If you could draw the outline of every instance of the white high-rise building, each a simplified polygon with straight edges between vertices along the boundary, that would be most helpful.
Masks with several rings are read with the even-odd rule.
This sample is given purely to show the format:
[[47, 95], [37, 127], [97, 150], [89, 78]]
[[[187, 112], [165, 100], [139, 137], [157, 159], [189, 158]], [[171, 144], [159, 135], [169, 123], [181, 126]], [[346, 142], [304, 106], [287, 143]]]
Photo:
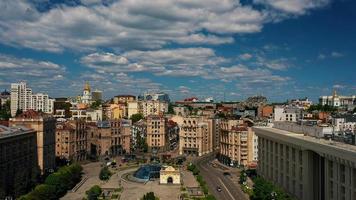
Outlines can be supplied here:
[[32, 109], [37, 111], [41, 111], [47, 113], [51, 113], [53, 112], [54, 104], [54, 100], [49, 98], [50, 97], [46, 94], [39, 93], [37, 94], [32, 94], [32, 89], [28, 87], [27, 86], [26, 82], [22, 82], [18, 83], [12, 83], [11, 86], [11, 115], [14, 117], [16, 114], [17, 110], [28, 111], [26, 110]]

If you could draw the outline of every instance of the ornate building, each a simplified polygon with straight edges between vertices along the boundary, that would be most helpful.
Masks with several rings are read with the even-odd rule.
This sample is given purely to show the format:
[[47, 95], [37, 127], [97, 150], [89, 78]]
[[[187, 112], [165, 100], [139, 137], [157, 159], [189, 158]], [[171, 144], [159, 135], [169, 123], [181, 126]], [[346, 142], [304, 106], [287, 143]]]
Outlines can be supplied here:
[[88, 82], [86, 82], [84, 86], [83, 95], [81, 99], [81, 103], [88, 104], [90, 104], [92, 100], [91, 91], [91, 90], [90, 86]]

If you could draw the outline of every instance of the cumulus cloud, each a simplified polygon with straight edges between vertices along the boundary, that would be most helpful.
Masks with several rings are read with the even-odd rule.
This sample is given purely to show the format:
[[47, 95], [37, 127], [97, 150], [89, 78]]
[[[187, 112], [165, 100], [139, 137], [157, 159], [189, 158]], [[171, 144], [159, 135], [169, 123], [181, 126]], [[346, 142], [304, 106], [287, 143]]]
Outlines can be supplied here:
[[318, 8], [323, 7], [329, 4], [330, 0], [254, 0], [255, 3], [264, 5], [266, 6], [289, 14], [300, 15], [304, 14], [309, 10]]
[[343, 57], [344, 55], [342, 53], [334, 51], [334, 52], [331, 53], [331, 56], [335, 58]]
[[157, 75], [180, 76], [198, 76], [206, 73], [204, 68], [210, 68], [222, 63], [228, 62], [228, 59], [222, 57], [216, 56], [214, 50], [207, 48], [179, 48], [175, 49], [166, 49], [146, 51], [138, 51], [140, 50], [129, 51], [119, 55], [111, 53], [96, 53], [90, 54], [81, 58], [81, 63], [88, 67], [92, 68], [98, 71], [107, 72], [135, 72], [146, 71], [155, 73]]
[[[58, 52], [68, 49], [83, 51], [91, 51], [102, 47], [122, 50], [141, 49], [157, 49], [172, 43], [185, 44], [209, 44], [216, 45], [234, 42], [233, 34], [254, 33], [261, 31], [265, 23], [269, 22], [271, 17], [269, 8], [259, 10], [249, 5], [243, 5], [234, 0], [196, 0], [192, 1], [182, 0], [156, 0], [152, 1], [140, 0], [124, 0], [120, 1], [110, 0], [86, 0], [70, 3], [65, 2], [47, 6], [47, 10], [39, 11], [38, 6], [44, 4], [39, 0], [34, 4], [19, 0], [0, 1], [1, 14], [0, 12], [0, 42], [8, 45], [19, 46], [45, 51]], [[255, 0], [255, 2], [278, 10], [283, 13], [303, 14], [309, 9], [321, 7], [327, 4], [329, 0]]]
[[248, 53], [244, 53], [244, 54], [239, 55], [239, 58], [243, 60], [248, 60], [252, 58], [253, 56], [252, 55]]
[[266, 58], [262, 56], [257, 56], [257, 58], [256, 65], [262, 67], [266, 67], [273, 70], [285, 70], [290, 67], [291, 64], [287, 58], [269, 59]]
[[8, 45], [21, 46], [39, 50], [57, 52], [69, 49], [87, 51], [102, 47], [109, 47], [123, 49], [150, 49], [159, 48], [170, 43], [191, 44], [220, 44], [233, 42], [233, 38], [228, 34], [245, 33], [252, 33], [260, 31], [263, 25], [264, 17], [261, 12], [248, 6], [243, 6], [232, 0], [224, 0], [194, 1], [190, 2], [185, 0], [177, 1], [172, 0], [160, 1], [131, 0], [115, 1], [105, 5], [97, 1], [83, 1], [83, 5], [70, 6], [64, 5], [57, 6], [45, 12], [39, 12], [32, 4], [17, 0], [11, 1], [1, 1], [0, 5], [5, 11], [0, 16], [3, 20], [0, 25], [0, 41]]

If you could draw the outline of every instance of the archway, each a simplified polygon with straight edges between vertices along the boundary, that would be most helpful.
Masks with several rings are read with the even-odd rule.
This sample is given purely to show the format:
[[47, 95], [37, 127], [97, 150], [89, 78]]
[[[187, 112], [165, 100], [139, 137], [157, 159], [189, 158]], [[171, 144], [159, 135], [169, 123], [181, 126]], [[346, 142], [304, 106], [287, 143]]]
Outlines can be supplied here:
[[172, 177], [168, 177], [167, 179], [167, 183], [170, 184], [174, 183], [173, 182], [173, 178]]

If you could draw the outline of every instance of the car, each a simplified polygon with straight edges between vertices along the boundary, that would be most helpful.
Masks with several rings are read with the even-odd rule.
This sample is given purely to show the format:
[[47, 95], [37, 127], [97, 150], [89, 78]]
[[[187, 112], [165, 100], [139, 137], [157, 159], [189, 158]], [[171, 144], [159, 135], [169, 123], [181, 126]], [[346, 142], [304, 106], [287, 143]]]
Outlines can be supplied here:
[[232, 175], [228, 172], [223, 172], [223, 175], [226, 176], [230, 176]]
[[216, 190], [219, 192], [223, 191], [222, 190], [220, 186], [217, 186]]

